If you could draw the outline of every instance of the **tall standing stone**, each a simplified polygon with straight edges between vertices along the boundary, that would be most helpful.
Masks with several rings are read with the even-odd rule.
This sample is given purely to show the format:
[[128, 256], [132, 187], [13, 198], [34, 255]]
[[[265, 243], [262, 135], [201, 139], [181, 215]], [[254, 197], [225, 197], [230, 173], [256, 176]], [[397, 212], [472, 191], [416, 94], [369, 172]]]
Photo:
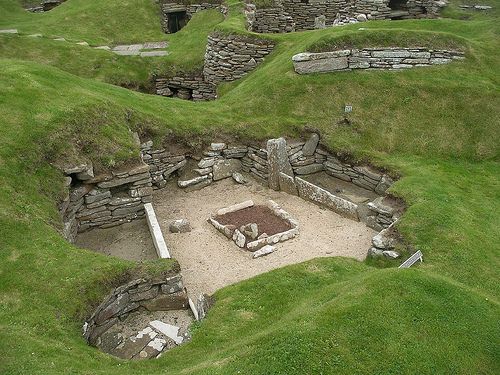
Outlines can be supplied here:
[[290, 176], [293, 176], [293, 170], [288, 158], [286, 147], [286, 140], [283, 138], [279, 138], [277, 139], [272, 139], [268, 140], [267, 144], [268, 160], [269, 174], [268, 181], [270, 188], [277, 191], [280, 190], [280, 172], [284, 173]]

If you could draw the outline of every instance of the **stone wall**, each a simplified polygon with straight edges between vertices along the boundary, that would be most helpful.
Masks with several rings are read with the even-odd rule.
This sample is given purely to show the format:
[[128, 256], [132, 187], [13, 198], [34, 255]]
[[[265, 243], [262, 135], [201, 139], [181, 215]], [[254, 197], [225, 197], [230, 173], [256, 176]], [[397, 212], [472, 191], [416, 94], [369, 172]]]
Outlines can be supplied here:
[[242, 77], [263, 61], [265, 56], [269, 54], [274, 48], [274, 43], [268, 40], [251, 38], [235, 35], [228, 35], [212, 34], [208, 38], [203, 74], [206, 81], [214, 83], [232, 81]]
[[246, 4], [245, 12], [247, 23], [247, 29], [250, 31], [260, 33], [286, 33], [295, 31], [295, 23], [290, 15], [284, 11], [282, 4], [278, 4], [274, 7], [270, 8], [258, 8], [253, 4]]
[[181, 99], [197, 101], [213, 100], [217, 98], [216, 91], [216, 85], [210, 82], [205, 81], [202, 76], [186, 76], [184, 77], [178, 76], [171, 78], [160, 78], [156, 80], [156, 94], [169, 97], [177, 97]]
[[432, 0], [408, 0], [396, 9], [390, 9], [390, 0], [276, 0], [272, 8], [258, 8], [252, 4], [247, 5], [246, 14], [248, 29], [255, 32], [286, 32], [316, 29], [375, 19], [436, 18], [439, 14], [446, 1]]
[[152, 202], [152, 184], [148, 165], [142, 163], [123, 170], [118, 170], [111, 173], [94, 176], [94, 171], [91, 163], [85, 163], [80, 165], [64, 168], [65, 180], [65, 185], [67, 189], [67, 195], [58, 206], [64, 225], [63, 234], [66, 239], [73, 242], [77, 233], [94, 228], [107, 228], [125, 223], [144, 216], [144, 203]]
[[187, 294], [183, 284], [181, 274], [173, 276], [150, 280], [142, 279], [137, 279], [114, 289], [104, 300], [85, 323], [83, 329], [84, 336], [88, 343], [94, 346], [99, 345], [99, 339], [106, 331], [133, 311], [144, 309], [148, 311], [165, 311], [186, 309], [189, 308], [189, 302]]
[[389, 48], [375, 48], [351, 49], [328, 52], [316, 53], [302, 53], [292, 56], [295, 71], [300, 74], [342, 71], [346, 71], [354, 69], [387, 69], [394, 70], [446, 64], [456, 60], [464, 59], [464, 52], [453, 50], [436, 50], [424, 48], [410, 48], [393, 47]]
[[224, 143], [213, 143], [198, 156], [180, 152], [172, 152], [165, 149], [154, 149], [151, 141], [143, 143], [141, 147], [144, 162], [149, 164], [154, 189], [166, 187], [168, 179], [176, 177], [178, 186], [188, 190], [201, 189], [220, 179], [233, 177], [238, 183], [244, 183], [244, 177], [238, 173], [242, 171], [250, 174], [259, 181], [274, 189], [297, 195], [328, 207], [336, 212], [348, 217], [361, 220], [374, 229], [380, 230], [390, 225], [400, 216], [402, 208], [397, 200], [372, 200], [369, 204], [357, 205], [305, 180], [304, 177], [320, 172], [350, 183], [373, 192], [379, 196], [385, 196], [387, 190], [393, 183], [392, 177], [370, 166], [353, 164], [342, 160], [319, 146], [320, 137], [313, 133], [307, 141], [292, 141], [287, 143], [284, 139], [269, 140], [264, 148], [252, 145], [228, 145]]
[[204, 67], [202, 76], [191, 75], [181, 76], [176, 76], [172, 78], [159, 78], [155, 79], [156, 92], [159, 95], [197, 101], [213, 100], [217, 98], [217, 84], [221, 82], [233, 81], [242, 77], [253, 69], [265, 59], [263, 58], [273, 50], [274, 44], [270, 41], [259, 39], [233, 35], [225, 35], [211, 34], [208, 39], [205, 56]]

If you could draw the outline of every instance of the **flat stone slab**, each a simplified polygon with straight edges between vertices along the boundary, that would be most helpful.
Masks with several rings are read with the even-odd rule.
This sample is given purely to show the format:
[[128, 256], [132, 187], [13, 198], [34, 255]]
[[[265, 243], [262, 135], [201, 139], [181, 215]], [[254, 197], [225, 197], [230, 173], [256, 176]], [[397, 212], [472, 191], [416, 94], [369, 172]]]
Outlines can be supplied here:
[[146, 50], [151, 49], [163, 49], [168, 47], [168, 43], [164, 41], [160, 41], [162, 42], [145, 42], [142, 49]]
[[0, 34], [18, 34], [18, 30], [16, 29], [0, 29]]
[[173, 340], [178, 345], [182, 343], [184, 339], [183, 338], [183, 337], [178, 335], [180, 328], [176, 326], [171, 325], [158, 320], [155, 320], [149, 323], [151, 327], [162, 333]]
[[118, 55], [125, 56], [136, 56], [140, 55], [140, 51], [138, 50], [112, 50], [112, 52]]
[[111, 50], [111, 47], [107, 46], [99, 46], [97, 47], [93, 47], [96, 49], [105, 50], [109, 50], [107, 51]]
[[165, 56], [169, 54], [167, 51], [148, 51], [144, 52], [140, 52], [140, 56], [143, 57], [156, 57]]
[[143, 49], [143, 44], [132, 44], [130, 45], [119, 45], [114, 47], [113, 50], [114, 51], [134, 51], [132, 50], [138, 51], [142, 49]]

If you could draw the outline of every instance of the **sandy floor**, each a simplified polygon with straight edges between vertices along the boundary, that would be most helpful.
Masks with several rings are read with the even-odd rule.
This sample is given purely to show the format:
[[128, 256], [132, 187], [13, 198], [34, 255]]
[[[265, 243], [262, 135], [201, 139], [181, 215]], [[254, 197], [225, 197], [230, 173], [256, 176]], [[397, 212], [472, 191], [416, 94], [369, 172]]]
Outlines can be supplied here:
[[127, 260], [138, 261], [157, 259], [157, 254], [145, 219], [140, 219], [115, 227], [104, 229], [96, 229], [79, 234], [76, 239], [76, 245], [80, 247], [96, 251], [107, 255], [119, 257]]
[[[230, 179], [225, 179], [198, 191], [187, 193], [179, 189], [172, 183], [166, 188], [156, 192], [154, 199], [154, 207], [170, 252], [180, 263], [185, 284], [192, 299], [203, 293], [211, 294], [222, 287], [283, 266], [302, 262], [317, 257], [339, 256], [352, 257], [359, 260], [364, 259], [370, 246], [372, 237], [377, 233], [362, 223], [346, 219], [328, 210], [285, 193], [272, 191], [255, 182], [251, 182], [250, 186], [237, 185]], [[240, 249], [232, 242], [219, 233], [207, 220], [211, 213], [220, 208], [244, 201], [251, 198], [257, 204], [273, 199], [299, 221], [300, 233], [297, 238], [278, 244], [275, 252], [265, 257], [252, 260], [252, 253]], [[192, 233], [170, 234], [167, 227], [172, 220], [187, 218], [193, 227]]]

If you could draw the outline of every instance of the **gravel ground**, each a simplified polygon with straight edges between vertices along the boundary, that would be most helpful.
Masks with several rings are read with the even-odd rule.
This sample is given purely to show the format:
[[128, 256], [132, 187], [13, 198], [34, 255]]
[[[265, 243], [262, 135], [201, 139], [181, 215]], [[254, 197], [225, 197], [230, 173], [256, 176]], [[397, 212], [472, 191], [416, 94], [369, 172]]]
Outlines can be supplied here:
[[[251, 181], [249, 185], [238, 185], [231, 178], [213, 183], [204, 189], [187, 193], [177, 188], [175, 182], [171, 182], [165, 189], [155, 192], [154, 205], [156, 213], [171, 255], [178, 260], [181, 266], [184, 282], [193, 301], [201, 293], [211, 294], [223, 287], [274, 269], [319, 257], [341, 256], [364, 260], [371, 243], [371, 239], [376, 233], [364, 224], [344, 218], [333, 212], [294, 196], [268, 189], [247, 177]], [[300, 233], [298, 237], [277, 245], [277, 251], [267, 256], [252, 260], [252, 253], [238, 248], [235, 244], [217, 231], [207, 220], [211, 214], [221, 208], [242, 202], [251, 198], [256, 204], [264, 204], [270, 199], [274, 200], [286, 211], [299, 221]], [[174, 219], [189, 219], [193, 230], [188, 233], [169, 233], [168, 226]]]

